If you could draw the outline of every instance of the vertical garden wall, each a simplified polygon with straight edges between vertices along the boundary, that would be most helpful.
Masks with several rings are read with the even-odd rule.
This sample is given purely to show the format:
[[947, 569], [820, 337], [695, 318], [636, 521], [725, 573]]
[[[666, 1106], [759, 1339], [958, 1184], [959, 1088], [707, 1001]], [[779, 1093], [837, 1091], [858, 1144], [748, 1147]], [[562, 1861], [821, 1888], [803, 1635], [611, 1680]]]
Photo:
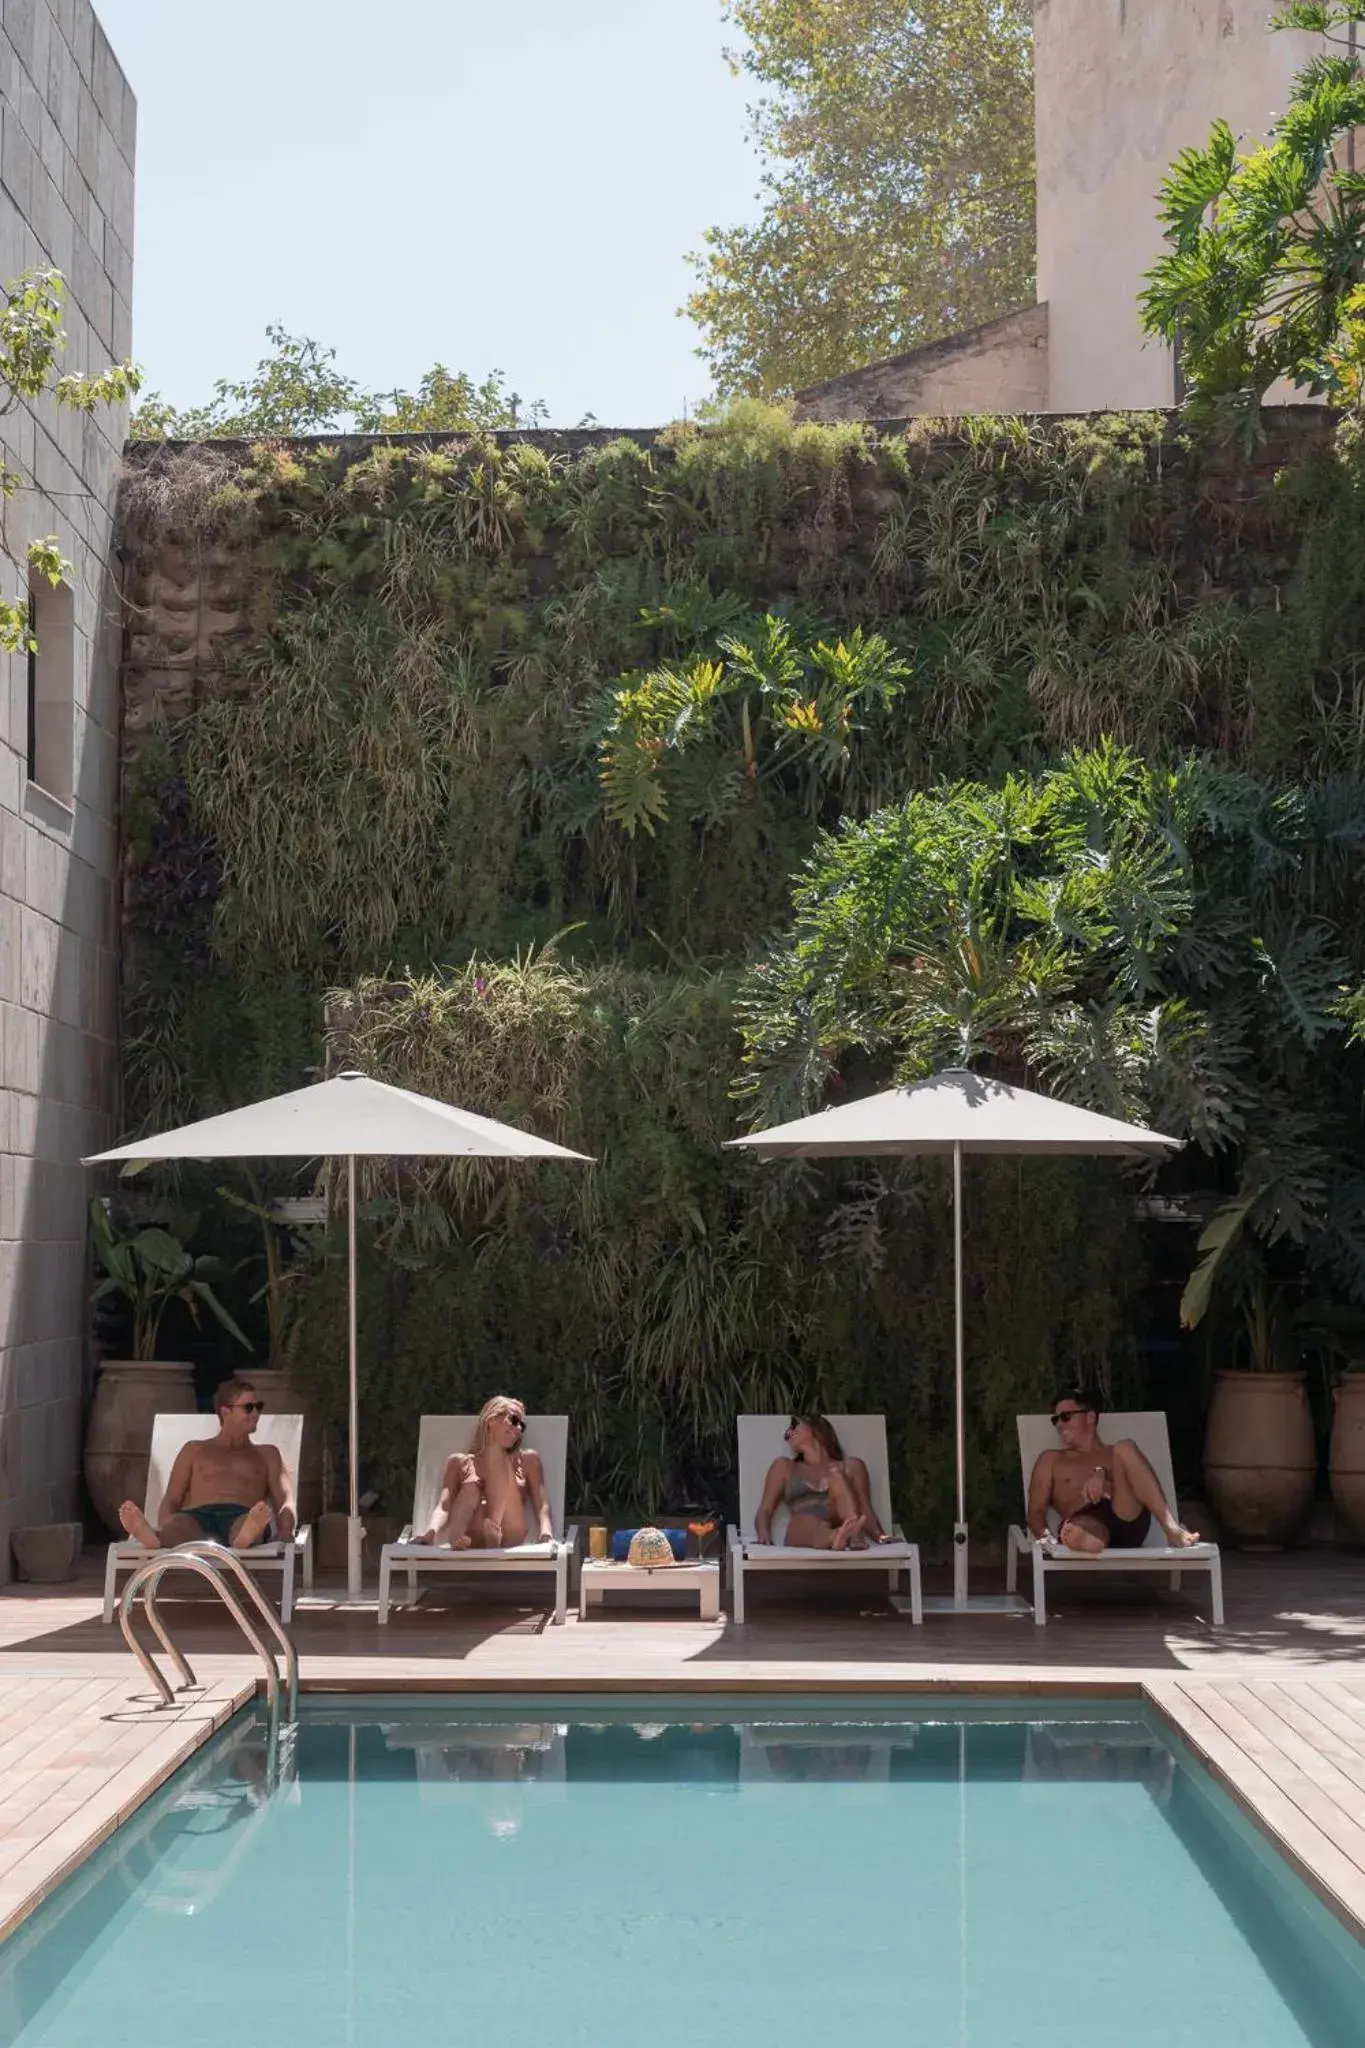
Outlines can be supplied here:
[[[1074, 751], [1113, 741], [1149, 763], [1199, 756], [1272, 788], [1354, 784], [1362, 752], [1357, 679], [1365, 531], [1356, 459], [1317, 412], [1272, 415], [1254, 460], [1190, 448], [1164, 418], [826, 429], [741, 407], [724, 424], [636, 440], [544, 434], [435, 446], [421, 440], [133, 449], [121, 512], [127, 586], [123, 1077], [128, 1128], [161, 1125], [292, 1085], [338, 1060], [541, 1130], [597, 1157], [591, 1172], [377, 1169], [368, 1188], [362, 1334], [372, 1484], [401, 1513], [420, 1411], [470, 1407], [501, 1387], [574, 1414], [575, 1497], [651, 1509], [725, 1491], [735, 1410], [808, 1402], [888, 1413], [905, 1516], [945, 1522], [951, 1471], [949, 1215], [935, 1168], [775, 1170], [721, 1151], [746, 1117], [863, 1086], [897, 1069], [896, 1019], [802, 1038], [801, 1016], [776, 1028], [753, 967], [793, 921], [793, 882], [828, 834], [945, 783], [1040, 776]], [[986, 1516], [1014, 1506], [1013, 1414], [1081, 1372], [1141, 1394], [1144, 1335], [1163, 1314], [1132, 1181], [1104, 1166], [993, 1163], [974, 1173], [968, 1232], [973, 1484]], [[286, 1247], [296, 1271], [255, 1302], [266, 1271], [243, 1264], [233, 1306], [334, 1420], [342, 1414], [341, 1274], [325, 1236]], [[250, 1262], [256, 1221], [212, 1192], [227, 1171], [204, 1177], [201, 1232]], [[1183, 1273], [1194, 1247], [1188, 1231], [1157, 1263]], [[298, 1187], [279, 1169], [245, 1198]]]

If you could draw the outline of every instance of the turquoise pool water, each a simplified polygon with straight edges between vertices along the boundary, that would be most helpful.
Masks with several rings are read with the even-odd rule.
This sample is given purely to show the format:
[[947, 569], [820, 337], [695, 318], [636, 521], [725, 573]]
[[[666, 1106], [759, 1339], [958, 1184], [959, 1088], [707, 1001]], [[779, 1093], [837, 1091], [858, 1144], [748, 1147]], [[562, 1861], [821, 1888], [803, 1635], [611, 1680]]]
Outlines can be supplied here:
[[1131, 1714], [1086, 1718], [1039, 1701], [955, 1707], [953, 1703], [535, 1698], [306, 1701], [294, 1783], [266, 1797], [261, 1719], [242, 1716], [0, 1950], [0, 2041], [15, 2048], [243, 2048], [261, 2038], [291, 2048], [695, 2048], [703, 2040], [754, 2048], [833, 2036], [839, 2048], [1271, 2048], [1359, 2048], [1365, 2037], [1363, 1952], [1155, 1725]]

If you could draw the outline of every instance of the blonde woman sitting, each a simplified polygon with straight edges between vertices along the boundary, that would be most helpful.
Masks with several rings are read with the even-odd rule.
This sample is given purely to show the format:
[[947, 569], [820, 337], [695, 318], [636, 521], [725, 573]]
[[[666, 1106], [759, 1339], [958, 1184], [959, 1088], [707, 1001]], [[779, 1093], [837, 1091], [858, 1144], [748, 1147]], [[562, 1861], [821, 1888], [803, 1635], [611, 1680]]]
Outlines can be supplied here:
[[534, 1515], [542, 1542], [553, 1539], [554, 1531], [540, 1455], [521, 1444], [527, 1421], [523, 1402], [501, 1395], [488, 1401], [481, 1410], [469, 1452], [453, 1454], [446, 1462], [438, 1504], [427, 1529], [413, 1541], [430, 1544], [444, 1543], [454, 1550], [510, 1547], [528, 1542]]
[[789, 1546], [837, 1550], [862, 1548], [894, 1540], [882, 1530], [871, 1503], [867, 1467], [861, 1459], [845, 1457], [837, 1433], [824, 1415], [810, 1414], [793, 1416], [784, 1436], [791, 1454], [774, 1459], [766, 1477], [762, 1498], [755, 1516], [755, 1536], [759, 1543], [772, 1544], [772, 1516], [784, 1501], [789, 1513], [784, 1542]]

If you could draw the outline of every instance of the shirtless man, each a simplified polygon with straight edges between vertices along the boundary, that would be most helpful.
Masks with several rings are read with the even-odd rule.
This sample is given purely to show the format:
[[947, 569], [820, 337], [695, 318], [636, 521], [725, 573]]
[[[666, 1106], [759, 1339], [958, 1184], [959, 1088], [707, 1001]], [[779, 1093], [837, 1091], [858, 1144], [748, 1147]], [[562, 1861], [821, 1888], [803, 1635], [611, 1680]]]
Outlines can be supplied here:
[[509, 1547], [528, 1541], [531, 1512], [536, 1516], [541, 1541], [550, 1541], [555, 1534], [539, 1453], [521, 1447], [527, 1419], [522, 1401], [500, 1395], [487, 1402], [481, 1412], [469, 1453], [454, 1453], [446, 1462], [439, 1501], [426, 1531], [412, 1539], [420, 1543], [446, 1542], [452, 1549]]
[[1061, 1447], [1040, 1454], [1030, 1478], [1027, 1515], [1029, 1534], [1036, 1539], [1048, 1539], [1047, 1509], [1052, 1508], [1060, 1518], [1056, 1540], [1073, 1552], [1096, 1555], [1108, 1549], [1142, 1548], [1154, 1518], [1172, 1547], [1186, 1547], [1201, 1540], [1177, 1521], [1146, 1458], [1131, 1439], [1108, 1445], [1098, 1437], [1099, 1409], [1087, 1396], [1071, 1390], [1055, 1398], [1051, 1418]]
[[187, 1443], [176, 1456], [155, 1528], [134, 1501], [125, 1501], [119, 1511], [122, 1526], [134, 1540], [150, 1550], [208, 1538], [244, 1550], [269, 1539], [272, 1517], [277, 1540], [287, 1541], [295, 1533], [296, 1517], [292, 1480], [275, 1445], [255, 1445], [251, 1440], [265, 1406], [247, 1378], [231, 1377], [217, 1388], [213, 1400], [220, 1428], [217, 1437]]

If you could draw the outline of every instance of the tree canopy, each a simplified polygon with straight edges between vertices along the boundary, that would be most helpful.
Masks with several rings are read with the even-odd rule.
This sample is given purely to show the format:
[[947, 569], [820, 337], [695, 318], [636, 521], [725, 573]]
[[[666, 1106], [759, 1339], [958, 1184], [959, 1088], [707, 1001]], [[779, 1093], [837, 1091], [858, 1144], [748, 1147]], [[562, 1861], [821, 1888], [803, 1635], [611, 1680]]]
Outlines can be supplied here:
[[416, 391], [370, 392], [336, 366], [336, 351], [305, 337], [295, 337], [277, 323], [267, 327], [269, 350], [245, 380], [218, 379], [210, 401], [181, 410], [151, 392], [130, 421], [130, 433], [134, 439], [267, 439], [347, 430], [364, 433], [491, 431], [537, 425], [545, 408], [507, 389], [501, 372], [496, 370], [479, 383], [438, 363], [421, 378]]
[[764, 162], [761, 215], [749, 225], [709, 228], [694, 262], [699, 282], [686, 307], [705, 337], [701, 351], [722, 394], [779, 395], [1000, 316], [1033, 296], [1034, 220], [1031, 7], [1021, 0], [797, 0], [728, 0], [727, 15], [747, 45], [730, 59], [762, 88], [751, 114], [754, 138]]

